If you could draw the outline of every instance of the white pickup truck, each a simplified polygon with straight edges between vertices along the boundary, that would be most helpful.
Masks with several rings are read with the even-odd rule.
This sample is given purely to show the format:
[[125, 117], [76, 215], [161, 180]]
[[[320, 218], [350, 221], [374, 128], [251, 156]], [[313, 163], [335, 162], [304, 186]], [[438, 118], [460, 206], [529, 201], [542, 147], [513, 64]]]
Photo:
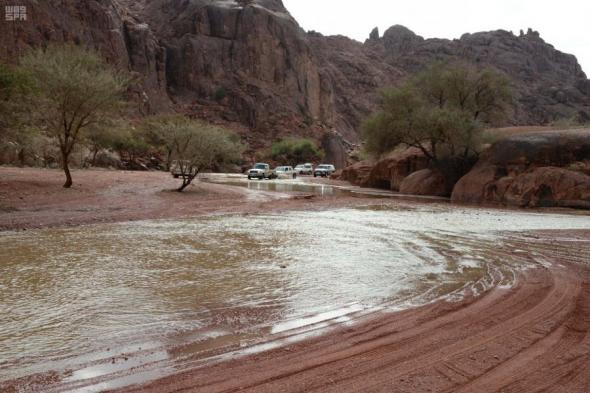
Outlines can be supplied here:
[[277, 179], [295, 179], [297, 178], [297, 174], [293, 167], [289, 166], [283, 166], [275, 168], [274, 172], [276, 176]]
[[249, 180], [254, 179], [259, 179], [259, 180], [276, 178], [276, 174], [271, 168], [269, 164], [263, 163], [256, 163], [253, 168], [247, 171], [247, 175]]

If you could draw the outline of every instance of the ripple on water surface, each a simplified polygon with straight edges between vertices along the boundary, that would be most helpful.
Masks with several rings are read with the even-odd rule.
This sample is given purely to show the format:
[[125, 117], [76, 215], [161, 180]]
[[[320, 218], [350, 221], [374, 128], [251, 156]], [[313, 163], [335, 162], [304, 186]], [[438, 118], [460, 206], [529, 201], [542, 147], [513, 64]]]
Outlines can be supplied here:
[[[145, 352], [145, 362], [159, 362], [172, 357], [201, 351], [218, 355], [227, 347], [268, 335], [329, 321], [346, 322], [351, 314], [378, 307], [394, 308], [423, 303], [469, 286], [485, 285], [492, 269], [504, 258], [497, 253], [508, 232], [518, 235], [523, 230], [590, 228], [590, 218], [585, 216], [523, 213], [454, 208], [443, 205], [413, 205], [400, 203], [396, 208], [369, 206], [365, 208], [263, 215], [226, 216], [175, 221], [152, 221], [0, 234], [0, 381], [54, 369], [79, 369], [69, 376], [75, 379], [87, 379], [122, 370], [115, 367], [121, 354]], [[132, 360], [127, 360], [127, 368], [138, 366]]]

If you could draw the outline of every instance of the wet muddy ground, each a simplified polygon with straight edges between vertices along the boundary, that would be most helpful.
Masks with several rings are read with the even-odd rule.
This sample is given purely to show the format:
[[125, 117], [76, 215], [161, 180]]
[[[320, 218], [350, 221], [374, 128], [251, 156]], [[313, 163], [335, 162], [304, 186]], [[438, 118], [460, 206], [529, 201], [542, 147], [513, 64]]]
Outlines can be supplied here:
[[1, 365], [0, 380], [13, 380], [36, 374], [58, 372], [56, 389], [83, 387], [85, 391], [96, 391], [151, 379], [188, 367], [185, 360], [214, 361], [241, 350], [242, 354], [269, 349], [287, 337], [300, 340], [325, 329], [351, 323], [369, 313], [407, 309], [442, 298], [456, 300], [467, 294], [479, 294], [494, 286], [512, 286], [517, 270], [529, 267], [517, 258], [520, 249], [512, 249], [516, 258], [507, 259], [505, 244], [532, 230], [590, 229], [590, 218], [583, 216], [506, 212], [452, 207], [446, 204], [417, 205], [401, 202], [391, 206], [372, 204], [352, 209], [331, 209], [327, 211], [232, 215], [192, 219], [149, 221], [20, 232], [0, 233], [0, 299], [1, 303], [0, 352]]
[[[184, 198], [178, 213], [199, 215], [210, 209], [218, 214], [211, 216], [86, 225], [0, 233], [0, 387], [8, 391], [70, 391], [93, 392], [122, 387], [253, 356], [263, 352], [289, 347], [328, 333], [361, 326], [376, 317], [441, 301], [453, 305], [499, 290], [510, 291], [522, 284], [524, 272], [556, 268], [556, 258], [570, 264], [590, 259], [590, 247], [582, 235], [561, 235], [590, 229], [590, 217], [583, 214], [540, 213], [458, 207], [436, 200], [408, 201], [393, 193], [358, 189], [342, 184], [309, 184], [309, 180], [249, 182], [240, 177], [210, 176], [198, 187], [207, 191], [199, 209], [192, 211]], [[156, 190], [157, 203], [148, 189], [139, 187], [145, 211], [159, 211], [170, 197]], [[88, 209], [100, 214], [99, 195], [85, 200]], [[117, 204], [118, 193], [130, 186], [127, 181], [110, 190]], [[168, 391], [156, 383], [151, 391]], [[53, 214], [56, 205], [40, 209]], [[229, 203], [228, 213], [222, 210], [223, 200]], [[160, 186], [148, 182], [151, 191]], [[190, 376], [184, 382], [195, 387]], [[10, 217], [23, 217], [17, 210]]]

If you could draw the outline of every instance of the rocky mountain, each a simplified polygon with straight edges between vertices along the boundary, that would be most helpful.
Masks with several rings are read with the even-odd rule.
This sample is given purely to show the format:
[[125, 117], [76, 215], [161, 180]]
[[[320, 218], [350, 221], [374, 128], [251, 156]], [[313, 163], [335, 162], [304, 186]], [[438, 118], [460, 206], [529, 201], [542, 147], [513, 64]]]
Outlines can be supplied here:
[[468, 34], [457, 40], [424, 39], [402, 26], [394, 26], [381, 35], [375, 29], [366, 42], [362, 43], [343, 37], [326, 37], [314, 32], [305, 32], [278, 0], [21, 0], [27, 8], [27, 21], [0, 22], [0, 60], [15, 61], [27, 48], [45, 45], [49, 42], [71, 41], [97, 48], [108, 60], [137, 74], [140, 81], [131, 93], [137, 103], [137, 113], [145, 114], [176, 110], [197, 117], [229, 125], [240, 132], [255, 150], [267, 146], [274, 140], [289, 135], [310, 136], [322, 141], [332, 159], [342, 166], [346, 158], [346, 150], [359, 140], [358, 129], [363, 119], [374, 109], [380, 88], [396, 85], [435, 60], [460, 60], [495, 68], [511, 77], [515, 92], [515, 109], [508, 122], [512, 124], [544, 124], [563, 117], [590, 120], [590, 83], [574, 56], [562, 53], [543, 41], [537, 32], [531, 31], [517, 35], [504, 31]]

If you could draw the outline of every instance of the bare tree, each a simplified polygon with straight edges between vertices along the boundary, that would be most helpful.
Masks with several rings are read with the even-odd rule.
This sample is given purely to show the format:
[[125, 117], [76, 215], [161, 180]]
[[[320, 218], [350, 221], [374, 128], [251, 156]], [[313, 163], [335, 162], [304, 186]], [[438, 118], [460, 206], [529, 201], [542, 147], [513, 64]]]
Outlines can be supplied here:
[[72, 45], [63, 45], [34, 50], [25, 55], [21, 63], [34, 80], [36, 90], [34, 115], [46, 133], [58, 140], [62, 164], [66, 177], [64, 188], [70, 188], [73, 183], [69, 167], [69, 158], [75, 146], [81, 139], [82, 132], [89, 127], [118, 114], [123, 101], [123, 97], [128, 81], [125, 76], [105, 63], [98, 54], [93, 51]]

